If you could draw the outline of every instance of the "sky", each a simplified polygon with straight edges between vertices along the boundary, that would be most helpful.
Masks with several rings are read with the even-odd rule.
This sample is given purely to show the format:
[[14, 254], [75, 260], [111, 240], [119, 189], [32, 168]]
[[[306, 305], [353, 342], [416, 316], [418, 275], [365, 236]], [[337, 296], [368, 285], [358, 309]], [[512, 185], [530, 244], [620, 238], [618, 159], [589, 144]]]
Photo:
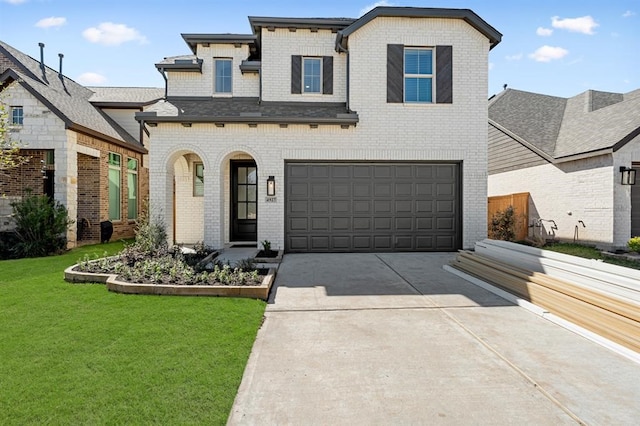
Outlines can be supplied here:
[[469, 8], [504, 35], [501, 42], [489, 54], [489, 79], [488, 96], [501, 92], [505, 83], [511, 88], [556, 96], [571, 97], [590, 89], [624, 93], [640, 88], [640, 0], [501, 0], [437, 0], [423, 1], [401, 0], [380, 1], [370, 0], [324, 0], [317, 2], [294, 0], [267, 1], [243, 0], [225, 1], [207, 0], [0, 0], [0, 40], [39, 60], [39, 42], [45, 43], [45, 64], [57, 70], [59, 66], [58, 52], [64, 54], [63, 73], [81, 84], [92, 86], [164, 87], [164, 81], [153, 65], [165, 57], [192, 53], [181, 37], [180, 33], [224, 33], [251, 34], [248, 16], [297, 17], [342, 17], [357, 18], [376, 5], [424, 7]]

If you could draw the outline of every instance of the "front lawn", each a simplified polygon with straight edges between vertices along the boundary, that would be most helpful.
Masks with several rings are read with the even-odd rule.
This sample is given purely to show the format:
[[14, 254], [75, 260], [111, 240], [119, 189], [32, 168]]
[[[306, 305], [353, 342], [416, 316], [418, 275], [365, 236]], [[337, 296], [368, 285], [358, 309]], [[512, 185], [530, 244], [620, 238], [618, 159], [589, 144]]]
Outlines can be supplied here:
[[87, 255], [114, 254], [122, 248], [122, 242], [78, 248], [64, 255], [44, 258], [0, 261], [0, 408], [0, 424], [225, 424], [265, 309], [265, 302], [250, 299], [121, 295], [109, 292], [100, 284], [71, 284], [63, 281], [63, 270]]
[[606, 263], [614, 264], [620, 266], [636, 269], [640, 269], [640, 262], [630, 259], [606, 255], [594, 247], [573, 243], [554, 243], [543, 246], [543, 249], [585, 258], [601, 260]]

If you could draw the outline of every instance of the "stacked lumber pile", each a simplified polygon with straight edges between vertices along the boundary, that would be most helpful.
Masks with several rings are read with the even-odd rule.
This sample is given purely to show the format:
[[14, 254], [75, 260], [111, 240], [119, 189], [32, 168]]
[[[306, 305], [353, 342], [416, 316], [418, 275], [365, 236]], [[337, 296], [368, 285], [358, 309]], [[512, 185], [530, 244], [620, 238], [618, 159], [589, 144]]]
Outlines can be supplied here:
[[[485, 245], [475, 252], [461, 251], [451, 266], [503, 289], [547, 310], [551, 313], [632, 350], [640, 353], [640, 305], [638, 301], [640, 282], [635, 282], [632, 276], [630, 286], [620, 286], [621, 277], [612, 272], [597, 271], [590, 275], [581, 269], [574, 279], [560, 278], [519, 265], [523, 264], [532, 260], [519, 261], [513, 259], [515, 252], [521, 249], [507, 246], [500, 242], [501, 246], [497, 248], [491, 246], [491, 239], [480, 242]], [[566, 278], [573, 266], [569, 265], [564, 268]], [[527, 253], [521, 256], [527, 257], [532, 253]], [[545, 263], [538, 259], [537, 264]], [[579, 269], [578, 265], [572, 268]]]

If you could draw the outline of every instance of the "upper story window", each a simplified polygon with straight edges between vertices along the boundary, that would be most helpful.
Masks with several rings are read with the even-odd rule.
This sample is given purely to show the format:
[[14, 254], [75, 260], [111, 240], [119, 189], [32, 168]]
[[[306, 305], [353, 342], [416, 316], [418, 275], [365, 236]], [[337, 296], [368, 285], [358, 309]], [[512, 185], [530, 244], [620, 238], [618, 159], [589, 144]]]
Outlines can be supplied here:
[[321, 93], [322, 71], [322, 58], [303, 58], [303, 93]]
[[232, 59], [215, 59], [215, 93], [232, 93]]
[[11, 124], [14, 125], [19, 125], [19, 126], [23, 125], [24, 112], [22, 106], [12, 106], [10, 107], [11, 113]]
[[302, 94], [306, 93], [332, 95], [333, 93], [333, 56], [311, 57], [304, 57], [300, 55], [291, 55], [291, 94]]
[[408, 103], [433, 103], [433, 83], [434, 79], [433, 70], [433, 49], [429, 48], [405, 48], [404, 53], [404, 101]]

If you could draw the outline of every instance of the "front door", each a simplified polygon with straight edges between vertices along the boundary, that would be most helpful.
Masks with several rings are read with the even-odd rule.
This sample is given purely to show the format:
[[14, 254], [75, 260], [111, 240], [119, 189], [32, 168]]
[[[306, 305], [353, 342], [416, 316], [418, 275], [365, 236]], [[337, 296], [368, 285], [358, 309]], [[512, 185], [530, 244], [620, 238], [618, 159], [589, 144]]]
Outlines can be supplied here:
[[231, 234], [231, 241], [257, 241], [257, 170], [256, 163], [252, 161], [231, 161], [231, 168], [232, 177], [231, 182], [231, 192], [232, 196], [231, 221], [232, 225]]

